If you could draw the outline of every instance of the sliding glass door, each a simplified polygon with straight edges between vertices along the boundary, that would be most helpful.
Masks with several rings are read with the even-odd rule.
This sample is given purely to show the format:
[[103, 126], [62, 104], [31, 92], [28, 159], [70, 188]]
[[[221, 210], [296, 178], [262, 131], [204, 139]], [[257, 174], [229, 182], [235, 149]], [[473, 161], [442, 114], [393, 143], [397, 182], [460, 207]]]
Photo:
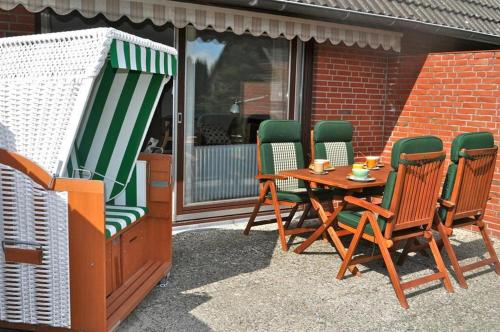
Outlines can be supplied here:
[[209, 206], [257, 196], [258, 185], [254, 178], [257, 172], [256, 155], [256, 134], [260, 123], [267, 119], [286, 119], [289, 115], [289, 95], [291, 42], [283, 38], [273, 39], [266, 37], [255, 37], [249, 34], [237, 35], [230, 32], [220, 33], [210, 30], [198, 31], [193, 28], [187, 27], [185, 39], [185, 64], [183, 137], [182, 192], [183, 207]]

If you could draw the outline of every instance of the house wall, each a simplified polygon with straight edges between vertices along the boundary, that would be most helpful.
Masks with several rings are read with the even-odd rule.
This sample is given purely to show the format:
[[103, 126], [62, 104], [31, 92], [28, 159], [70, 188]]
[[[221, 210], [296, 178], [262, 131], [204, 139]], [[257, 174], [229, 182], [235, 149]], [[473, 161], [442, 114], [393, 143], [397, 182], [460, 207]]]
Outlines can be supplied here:
[[[500, 146], [500, 97], [498, 93], [500, 81], [500, 51], [486, 51], [472, 52], [468, 50], [484, 46], [476, 43], [454, 42], [445, 37], [443, 43], [447, 43], [449, 49], [457, 48], [464, 51], [437, 54], [428, 52], [432, 50], [442, 51], [442, 44], [434, 42], [423, 43], [419, 50], [413, 42], [404, 41], [402, 54], [353, 46], [333, 45], [327, 43], [315, 44], [312, 115], [312, 125], [321, 120], [349, 120], [355, 126], [354, 145], [357, 156], [369, 154], [382, 154], [384, 160], [388, 161], [393, 143], [400, 138], [417, 135], [438, 135], [443, 141], [448, 152], [453, 138], [464, 132], [488, 130], [494, 133], [496, 144]], [[500, 236], [500, 158], [499, 156], [485, 219], [488, 223], [491, 234]]]
[[[450, 151], [452, 139], [462, 132], [489, 131], [493, 133], [496, 145], [500, 145], [500, 97], [498, 93], [500, 84], [500, 50], [496, 51], [458, 52], [396, 57], [390, 58], [388, 70], [388, 81], [389, 91], [386, 105], [385, 144], [383, 155], [387, 158], [394, 142], [401, 138], [416, 135], [437, 135], [443, 140], [446, 151]], [[488, 203], [485, 219], [492, 235], [500, 236], [500, 155], [497, 156], [496, 169], [491, 190], [491, 199]]]
[[[395, 52], [324, 43], [315, 45], [313, 76], [313, 100], [311, 114], [312, 126], [318, 121], [340, 119], [352, 121], [355, 127], [354, 147], [358, 154], [382, 154], [385, 159], [389, 156], [392, 145], [397, 139], [413, 135], [434, 134], [442, 138], [448, 151], [452, 140], [458, 133], [486, 129], [494, 132], [496, 144], [500, 146], [500, 112], [498, 91], [500, 82], [500, 51], [464, 52], [433, 54], [427, 53], [454, 50], [467, 51], [481, 49], [492, 49], [490, 45], [442, 37], [423, 37], [418, 32], [405, 31], [400, 55]], [[21, 5], [10, 11], [0, 11], [0, 37], [37, 33], [37, 15], [28, 12]], [[491, 233], [500, 237], [500, 159], [497, 159], [497, 166], [486, 217]]]
[[312, 111], [311, 126], [322, 120], [344, 120], [351, 121], [356, 129], [354, 133], [354, 147], [357, 154], [381, 153], [384, 147], [383, 132], [386, 71], [388, 60], [388, 56], [395, 53], [365, 48], [360, 48], [356, 46], [349, 47], [341, 45], [334, 46], [329, 43], [315, 44], [314, 57]]
[[0, 37], [6, 37], [22, 35], [31, 34], [36, 33], [37, 29], [36, 19], [37, 15], [29, 12], [21, 6], [18, 6], [12, 10], [8, 11], [0, 10]]

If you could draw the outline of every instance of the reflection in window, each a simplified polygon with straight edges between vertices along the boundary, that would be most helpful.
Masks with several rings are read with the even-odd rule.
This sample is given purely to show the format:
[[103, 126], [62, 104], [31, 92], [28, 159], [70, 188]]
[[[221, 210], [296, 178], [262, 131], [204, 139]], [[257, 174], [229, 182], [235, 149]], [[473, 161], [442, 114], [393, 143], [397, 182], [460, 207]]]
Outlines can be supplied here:
[[287, 119], [290, 42], [282, 38], [255, 37], [248, 34], [239, 36], [229, 32], [223, 33], [208, 30], [198, 31], [188, 27], [186, 37], [186, 59], [185, 166], [185, 186], [184, 197], [187, 204], [254, 196], [257, 192], [257, 187], [254, 177], [256, 173], [256, 135], [259, 123], [267, 119]]

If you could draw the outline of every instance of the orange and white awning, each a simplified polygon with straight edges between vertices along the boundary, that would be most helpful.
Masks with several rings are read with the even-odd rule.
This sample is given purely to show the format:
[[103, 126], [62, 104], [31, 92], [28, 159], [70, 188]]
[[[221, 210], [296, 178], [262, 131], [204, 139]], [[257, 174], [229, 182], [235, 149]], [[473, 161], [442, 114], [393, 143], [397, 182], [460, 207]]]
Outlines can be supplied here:
[[0, 0], [0, 9], [9, 10], [20, 4], [32, 12], [38, 12], [50, 7], [58, 14], [65, 15], [76, 9], [84, 16], [90, 18], [102, 13], [110, 21], [115, 21], [124, 16], [137, 23], [148, 19], [158, 26], [169, 22], [178, 28], [182, 28], [189, 24], [200, 30], [210, 27], [220, 32], [230, 29], [237, 34], [242, 34], [247, 31], [256, 37], [265, 34], [273, 38], [282, 36], [288, 39], [297, 37], [303, 41], [307, 41], [312, 38], [321, 44], [328, 40], [335, 45], [342, 42], [349, 46], [356, 44], [361, 47], [369, 46], [375, 49], [381, 47], [386, 50], [400, 51], [400, 43], [402, 34], [395, 32], [333, 23], [329, 22], [303, 19], [278, 15], [219, 7], [172, 1], [158, 0], [141, 0], [135, 1], [120, 0]]

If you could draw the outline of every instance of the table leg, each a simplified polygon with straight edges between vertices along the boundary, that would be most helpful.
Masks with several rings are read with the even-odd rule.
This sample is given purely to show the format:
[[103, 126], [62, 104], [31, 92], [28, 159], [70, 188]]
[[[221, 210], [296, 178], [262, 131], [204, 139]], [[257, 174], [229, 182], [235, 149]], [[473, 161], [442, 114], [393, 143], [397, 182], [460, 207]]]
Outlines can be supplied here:
[[[314, 231], [312, 235], [305, 240], [301, 245], [294, 250], [295, 253], [300, 254], [322, 235], [326, 231], [332, 240], [337, 251], [343, 260], [346, 256], [347, 252], [334, 228], [332, 226], [339, 212], [343, 209], [346, 204], [343, 200], [335, 210], [328, 216], [321, 203], [313, 193], [308, 183], [306, 185], [311, 202], [312, 205], [318, 213], [322, 224]], [[352, 274], [359, 276], [360, 274], [359, 270], [354, 266], [350, 266], [349, 269]]]

